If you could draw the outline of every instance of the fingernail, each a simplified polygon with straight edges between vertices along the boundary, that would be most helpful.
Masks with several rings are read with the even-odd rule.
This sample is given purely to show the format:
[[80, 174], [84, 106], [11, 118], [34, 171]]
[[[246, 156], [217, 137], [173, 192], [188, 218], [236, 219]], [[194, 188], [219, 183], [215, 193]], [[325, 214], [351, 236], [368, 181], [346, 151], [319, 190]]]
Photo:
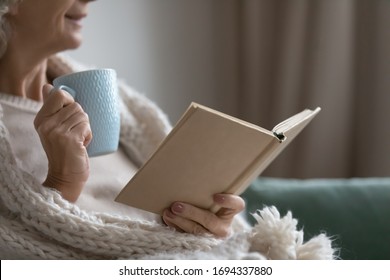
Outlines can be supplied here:
[[220, 204], [223, 204], [225, 201], [225, 196], [221, 194], [215, 194], [214, 197], [214, 201]]
[[184, 209], [184, 205], [180, 203], [174, 203], [171, 208], [174, 213], [182, 213]]

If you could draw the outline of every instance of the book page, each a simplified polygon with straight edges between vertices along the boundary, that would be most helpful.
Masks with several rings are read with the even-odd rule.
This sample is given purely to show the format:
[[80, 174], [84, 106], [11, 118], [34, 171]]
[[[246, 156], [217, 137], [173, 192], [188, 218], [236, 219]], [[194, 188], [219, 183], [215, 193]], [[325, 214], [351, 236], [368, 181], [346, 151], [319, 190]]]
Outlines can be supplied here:
[[294, 133], [294, 136], [298, 134], [306, 125], [309, 122], [320, 112], [321, 109], [322, 108], [318, 107], [314, 110], [306, 109], [299, 113], [289, 118], [275, 126], [272, 131], [273, 131], [275, 135], [279, 137], [279, 139], [283, 140], [285, 135], [290, 134], [290, 138]]

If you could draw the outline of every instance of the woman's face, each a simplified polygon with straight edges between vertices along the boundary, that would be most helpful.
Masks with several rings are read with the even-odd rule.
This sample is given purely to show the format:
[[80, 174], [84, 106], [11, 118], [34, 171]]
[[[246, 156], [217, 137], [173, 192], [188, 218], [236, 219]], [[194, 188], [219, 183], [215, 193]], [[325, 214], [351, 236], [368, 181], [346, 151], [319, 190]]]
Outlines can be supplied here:
[[10, 13], [9, 18], [12, 28], [11, 47], [13, 42], [19, 48], [25, 46], [31, 50], [39, 52], [56, 52], [68, 49], [73, 49], [79, 47], [82, 39], [81, 34], [82, 24], [81, 20], [87, 16], [87, 4], [92, 0], [23, 0], [20, 4], [13, 8]]

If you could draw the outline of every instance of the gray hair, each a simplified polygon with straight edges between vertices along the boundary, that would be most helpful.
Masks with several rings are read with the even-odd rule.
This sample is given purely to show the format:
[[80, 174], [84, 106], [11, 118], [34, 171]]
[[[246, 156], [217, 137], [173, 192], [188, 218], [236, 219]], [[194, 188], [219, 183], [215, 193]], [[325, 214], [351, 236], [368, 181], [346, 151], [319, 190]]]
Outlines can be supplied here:
[[15, 4], [19, 3], [22, 0], [0, 0], [0, 59], [6, 51], [10, 30], [9, 24], [4, 16], [8, 13], [10, 7]]

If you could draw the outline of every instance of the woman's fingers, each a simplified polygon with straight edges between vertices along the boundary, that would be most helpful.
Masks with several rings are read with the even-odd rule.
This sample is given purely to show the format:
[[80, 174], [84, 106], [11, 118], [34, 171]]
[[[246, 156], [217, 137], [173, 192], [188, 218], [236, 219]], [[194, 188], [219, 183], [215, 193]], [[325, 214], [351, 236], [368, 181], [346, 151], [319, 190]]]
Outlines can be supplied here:
[[222, 208], [215, 214], [222, 219], [231, 219], [245, 208], [245, 202], [240, 196], [229, 194], [215, 194], [214, 197], [214, 202], [220, 206]]
[[178, 202], [173, 203], [172, 206], [164, 211], [163, 218], [167, 225], [186, 232], [196, 234], [207, 233], [211, 233], [219, 237], [226, 237], [230, 232], [230, 226], [233, 220], [234, 216], [244, 209], [245, 205], [244, 201], [239, 196], [227, 194], [218, 194], [214, 196], [215, 202], [222, 207], [219, 211], [215, 214], [207, 210], [202, 209], [186, 203]]
[[54, 89], [54, 87], [50, 84], [45, 84], [42, 89], [43, 99], [44, 103], [46, 100], [52, 92]]
[[43, 92], [45, 102], [42, 108], [37, 115], [34, 123], [36, 128], [41, 133], [39, 134], [55, 137], [67, 136], [67, 134], [71, 134], [78, 138], [75, 141], [82, 142], [85, 147], [89, 144], [92, 138], [88, 115], [86, 114], [78, 103], [74, 101], [71, 95], [61, 90], [53, 90], [53, 87], [49, 85], [44, 85]]
[[72, 96], [66, 92], [61, 90], [56, 90], [51, 93], [52, 86], [46, 84], [43, 89], [44, 103], [41, 109], [37, 114], [34, 121], [34, 124], [36, 128], [40, 126], [46, 119], [54, 115], [68, 105], [74, 103], [74, 100]]
[[198, 235], [199, 234], [203, 234], [210, 233], [208, 230], [199, 224], [189, 219], [180, 216], [173, 213], [170, 209], [166, 209], [163, 216], [164, 222], [169, 226], [181, 232], [185, 232], [194, 234]]

